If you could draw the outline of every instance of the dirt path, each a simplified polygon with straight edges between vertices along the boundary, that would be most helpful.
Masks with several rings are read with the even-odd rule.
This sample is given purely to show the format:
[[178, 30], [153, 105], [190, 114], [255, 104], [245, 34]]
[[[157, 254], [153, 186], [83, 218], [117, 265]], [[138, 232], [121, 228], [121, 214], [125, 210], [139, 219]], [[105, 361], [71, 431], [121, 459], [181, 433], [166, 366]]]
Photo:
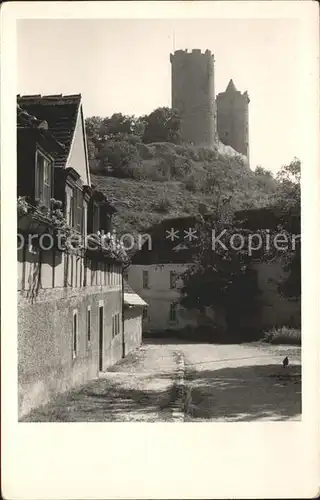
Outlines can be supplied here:
[[[149, 342], [95, 380], [78, 389], [59, 397], [51, 403], [30, 413], [23, 421], [36, 422], [42, 421], [79, 422], [118, 422], [123, 421], [142, 422], [205, 421], [230, 421], [295, 420], [300, 419], [301, 409], [301, 384], [300, 349], [255, 344], [227, 345], [182, 343], [171, 340]], [[289, 355], [290, 363], [288, 369], [283, 369], [281, 362], [285, 355]]]
[[[198, 346], [196, 354], [189, 345], [185, 350], [186, 364], [187, 407], [184, 421], [266, 421], [299, 420], [301, 416], [301, 371], [300, 348], [281, 346], [273, 346], [262, 344], [241, 344], [235, 345]], [[288, 368], [284, 369], [281, 364], [284, 356], [288, 356], [290, 361]]]
[[60, 396], [51, 403], [30, 413], [30, 414], [21, 421], [38, 422], [42, 421], [51, 422], [119, 422], [123, 421], [138, 422], [172, 421], [172, 416], [175, 409], [175, 401], [177, 397], [175, 383], [177, 368], [177, 358], [176, 349], [171, 349], [166, 346], [142, 346], [140, 350], [133, 353], [96, 379], [82, 387]]

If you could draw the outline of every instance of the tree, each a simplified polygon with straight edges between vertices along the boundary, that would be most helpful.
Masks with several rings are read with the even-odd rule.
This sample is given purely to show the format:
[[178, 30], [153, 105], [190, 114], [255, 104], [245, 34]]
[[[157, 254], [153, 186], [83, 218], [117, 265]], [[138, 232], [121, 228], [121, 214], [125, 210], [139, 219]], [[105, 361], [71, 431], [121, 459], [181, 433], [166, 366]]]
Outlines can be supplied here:
[[144, 143], [163, 142], [171, 142], [178, 145], [181, 141], [181, 118], [178, 112], [167, 107], [161, 107], [163, 108], [158, 108], [146, 116], [142, 117], [142, 119], [145, 123], [145, 128], [142, 140]]
[[99, 141], [101, 137], [101, 128], [103, 120], [101, 117], [97, 116], [93, 116], [88, 118], [85, 120], [85, 125], [87, 137], [87, 138], [91, 139], [94, 143], [100, 142]]
[[257, 166], [254, 172], [257, 175], [262, 176], [273, 177], [272, 172], [266, 169], [261, 166]]
[[142, 137], [144, 130], [144, 124], [142, 120], [133, 116], [128, 115], [124, 115], [121, 113], [116, 113], [109, 117], [103, 118], [101, 130], [101, 134], [104, 139], [116, 139], [123, 140], [126, 136], [127, 138], [132, 135]]
[[98, 154], [102, 144], [101, 136], [102, 118], [97, 116], [93, 116], [86, 119], [85, 123], [87, 142], [88, 157], [90, 166], [91, 169], [95, 170], [99, 168]]
[[[241, 328], [240, 324], [244, 322], [259, 310], [259, 291], [255, 273], [250, 267], [252, 257], [248, 254], [246, 245], [239, 249], [234, 240], [240, 232], [231, 222], [228, 210], [224, 210], [222, 203], [214, 215], [199, 217], [198, 228], [199, 236], [193, 266], [186, 271], [183, 276], [183, 282], [181, 304], [188, 309], [198, 308], [201, 312], [206, 307], [218, 308], [225, 311], [229, 334], [233, 335], [236, 331], [236, 327]], [[215, 238], [223, 234], [223, 245], [218, 244], [213, 247], [213, 230]], [[250, 232], [243, 230], [241, 235], [245, 240]]]
[[[283, 166], [277, 174], [277, 178], [279, 185], [278, 190], [276, 194], [275, 205], [287, 214], [282, 223], [283, 228], [294, 234], [300, 234], [301, 190], [301, 163], [299, 159], [296, 158], [288, 165]], [[297, 239], [296, 247], [287, 255], [284, 261], [284, 270], [289, 272], [287, 279], [279, 285], [279, 289], [285, 296], [298, 299], [301, 295], [301, 240]]]
[[277, 174], [276, 178], [278, 182], [278, 189], [276, 195], [275, 204], [284, 208], [297, 207], [300, 209], [301, 187], [300, 188], [301, 176], [301, 163], [299, 159], [295, 158], [289, 165], [283, 165]]

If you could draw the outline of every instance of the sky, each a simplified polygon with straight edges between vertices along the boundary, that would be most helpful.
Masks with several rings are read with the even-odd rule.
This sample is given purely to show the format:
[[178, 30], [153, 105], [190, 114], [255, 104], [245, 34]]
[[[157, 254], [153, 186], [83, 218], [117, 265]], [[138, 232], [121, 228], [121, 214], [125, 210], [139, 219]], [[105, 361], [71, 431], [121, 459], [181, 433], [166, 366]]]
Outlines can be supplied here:
[[17, 26], [17, 94], [82, 94], [85, 117], [96, 115], [104, 117], [116, 112], [138, 116], [150, 112], [159, 106], [171, 106], [171, 77], [170, 54], [173, 50], [198, 48], [203, 50], [210, 49], [215, 58], [215, 85], [216, 93], [224, 91], [231, 77], [239, 91], [248, 91], [250, 99], [249, 109], [250, 163], [251, 168], [261, 165], [275, 173], [282, 165], [287, 164], [295, 157], [301, 158], [302, 145], [300, 140], [302, 123], [300, 116], [302, 93], [299, 87], [302, 59], [300, 22], [296, 19], [286, 19], [140, 19], [78, 19], [19, 20]]

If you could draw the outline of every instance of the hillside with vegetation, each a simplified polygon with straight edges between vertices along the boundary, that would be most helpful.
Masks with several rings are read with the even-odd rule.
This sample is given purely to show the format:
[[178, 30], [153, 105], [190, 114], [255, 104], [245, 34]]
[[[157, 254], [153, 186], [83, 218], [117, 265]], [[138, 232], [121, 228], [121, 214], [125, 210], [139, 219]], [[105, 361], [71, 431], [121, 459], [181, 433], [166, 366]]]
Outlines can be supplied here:
[[86, 120], [90, 166], [93, 184], [107, 195], [118, 211], [114, 219], [115, 229], [119, 232], [135, 232], [144, 230], [165, 218], [194, 215], [201, 213], [215, 212], [223, 206], [232, 211], [250, 208], [258, 208], [268, 205], [277, 192], [277, 183], [271, 173], [260, 167], [253, 171], [245, 163], [242, 158], [223, 155], [216, 150], [205, 149], [182, 143], [180, 132], [180, 119], [177, 113], [167, 108], [159, 108], [147, 116], [137, 118], [117, 114], [109, 118], [91, 117]]

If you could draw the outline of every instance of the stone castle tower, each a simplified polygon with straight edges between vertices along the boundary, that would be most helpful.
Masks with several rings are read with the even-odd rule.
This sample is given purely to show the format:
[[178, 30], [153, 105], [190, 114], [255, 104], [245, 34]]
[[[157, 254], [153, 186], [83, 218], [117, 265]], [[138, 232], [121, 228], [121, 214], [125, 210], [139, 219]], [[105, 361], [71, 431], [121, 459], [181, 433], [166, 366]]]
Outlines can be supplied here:
[[169, 56], [172, 67], [172, 108], [176, 109], [180, 112], [182, 120], [181, 126], [182, 136], [185, 142], [192, 143], [200, 146], [213, 147], [216, 141], [216, 111], [214, 77], [214, 57], [208, 49], [203, 53], [198, 49], [193, 49], [191, 53], [186, 50], [178, 50]]
[[248, 105], [250, 101], [247, 92], [242, 93], [237, 90], [231, 79], [228, 85], [226, 91], [215, 96], [214, 65], [214, 57], [208, 49], [203, 54], [200, 49], [194, 49], [190, 52], [183, 50], [177, 50], [170, 55], [172, 82], [172, 107], [180, 112], [182, 120], [181, 127], [183, 141], [199, 146], [212, 147], [219, 145], [219, 139], [224, 145], [232, 147], [236, 151], [249, 159], [249, 144]]
[[217, 129], [219, 138], [224, 145], [228, 145], [249, 159], [249, 134], [248, 105], [250, 100], [247, 92], [242, 93], [236, 89], [232, 79], [231, 79], [226, 89], [226, 91], [218, 94], [216, 99], [217, 109]]

